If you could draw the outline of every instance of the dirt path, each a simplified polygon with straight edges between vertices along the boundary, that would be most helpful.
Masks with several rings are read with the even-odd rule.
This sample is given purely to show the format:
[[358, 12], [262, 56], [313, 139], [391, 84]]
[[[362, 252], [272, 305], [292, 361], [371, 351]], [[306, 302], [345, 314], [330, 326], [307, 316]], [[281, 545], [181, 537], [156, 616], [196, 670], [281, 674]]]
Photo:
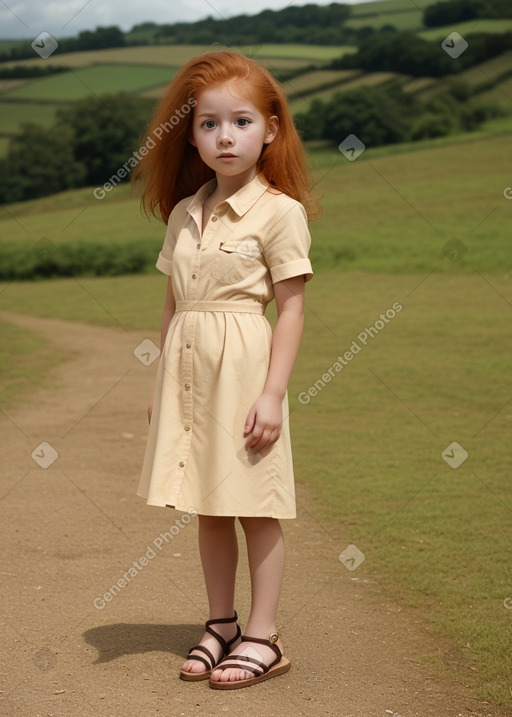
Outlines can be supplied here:
[[[415, 619], [383, 595], [376, 584], [346, 569], [337, 558], [340, 549], [307, 510], [308, 495], [298, 487], [298, 520], [284, 522], [288, 549], [288, 566], [279, 619], [287, 654], [293, 664], [289, 674], [250, 689], [215, 693], [204, 683], [184, 683], [176, 677], [186, 651], [200, 636], [206, 605], [196, 544], [196, 520], [176, 525], [181, 513], [149, 507], [135, 495], [147, 431], [145, 408], [156, 368], [143, 365], [132, 353], [144, 338], [159, 342], [155, 335], [3, 313], [0, 317], [43, 335], [70, 355], [70, 359], [51, 374], [52, 388], [36, 391], [27, 400], [0, 416], [2, 467], [0, 479], [1, 592], [2, 614], [0, 637], [3, 646], [0, 714], [35, 716], [235, 715], [268, 717], [272, 715], [358, 717], [503, 717], [500, 709], [479, 701], [465, 686], [433, 676], [423, 656], [449, 655], [450, 645], [425, 633]], [[247, 565], [242, 559], [236, 608], [244, 625], [249, 603]]]

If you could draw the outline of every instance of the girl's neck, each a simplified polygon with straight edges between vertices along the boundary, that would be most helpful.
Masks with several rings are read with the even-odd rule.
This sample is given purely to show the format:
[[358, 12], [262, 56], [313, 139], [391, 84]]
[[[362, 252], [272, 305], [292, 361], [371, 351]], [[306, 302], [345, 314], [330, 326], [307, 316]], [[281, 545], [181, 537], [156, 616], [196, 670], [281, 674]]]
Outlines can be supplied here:
[[231, 196], [244, 186], [253, 180], [257, 173], [255, 166], [243, 173], [232, 177], [218, 174], [216, 174], [217, 185], [211, 196], [215, 201], [215, 204], [218, 204]]

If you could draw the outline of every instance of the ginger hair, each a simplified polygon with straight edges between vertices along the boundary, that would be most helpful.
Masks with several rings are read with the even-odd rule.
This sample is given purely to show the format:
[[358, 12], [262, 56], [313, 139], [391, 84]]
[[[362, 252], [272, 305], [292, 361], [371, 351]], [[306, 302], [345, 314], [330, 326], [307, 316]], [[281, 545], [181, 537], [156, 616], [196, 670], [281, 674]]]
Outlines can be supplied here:
[[[146, 153], [132, 173], [132, 183], [142, 185], [141, 205], [145, 214], [160, 217], [166, 224], [173, 208], [184, 198], [194, 194], [205, 183], [215, 177], [215, 172], [203, 162], [196, 147], [189, 142], [192, 132], [193, 110], [185, 111], [187, 107], [192, 108], [197, 104], [197, 98], [203, 89], [238, 79], [238, 87], [267, 119], [274, 115], [279, 118], [279, 130], [274, 140], [263, 148], [257, 164], [257, 173], [262, 173], [272, 187], [302, 203], [310, 220], [319, 216], [319, 205], [310, 192], [309, 170], [305, 153], [291, 115], [283, 89], [270, 73], [258, 63], [236, 52], [223, 50], [199, 55], [188, 61], [175, 76], [156, 107], [146, 132], [156, 144]], [[179, 118], [179, 122], [170, 123], [171, 118]]]

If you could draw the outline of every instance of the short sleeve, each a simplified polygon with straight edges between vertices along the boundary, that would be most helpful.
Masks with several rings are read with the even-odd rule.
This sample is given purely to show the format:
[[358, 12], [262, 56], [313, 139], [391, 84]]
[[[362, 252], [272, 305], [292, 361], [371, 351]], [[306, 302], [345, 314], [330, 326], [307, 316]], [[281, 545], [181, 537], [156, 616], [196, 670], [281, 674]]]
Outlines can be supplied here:
[[172, 263], [172, 257], [176, 243], [175, 222], [175, 213], [173, 209], [170, 215], [168, 221], [163, 245], [158, 257], [156, 264], [157, 269], [164, 273], [164, 274], [171, 275]]
[[308, 228], [307, 217], [304, 207], [298, 202], [294, 201], [293, 204], [287, 206], [271, 229], [264, 247], [265, 259], [270, 270], [272, 281], [274, 283], [297, 276], [304, 275], [305, 281], [312, 280], [313, 272], [308, 254], [311, 243], [311, 236]]

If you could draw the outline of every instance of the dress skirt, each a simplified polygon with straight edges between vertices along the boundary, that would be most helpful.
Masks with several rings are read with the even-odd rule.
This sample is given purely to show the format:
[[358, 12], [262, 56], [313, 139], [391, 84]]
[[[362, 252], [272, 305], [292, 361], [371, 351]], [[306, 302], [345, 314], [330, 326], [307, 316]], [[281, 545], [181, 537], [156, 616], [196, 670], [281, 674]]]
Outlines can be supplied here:
[[266, 455], [254, 454], [244, 448], [248, 438], [243, 435], [246, 418], [253, 403], [261, 394], [267, 377], [272, 335], [270, 326], [259, 305], [236, 302], [199, 302], [217, 310], [208, 310], [190, 302], [195, 309], [176, 311], [169, 327], [158, 370], [155, 398], [147, 447], [138, 494], [146, 498], [149, 505], [174, 507], [181, 511], [194, 510], [203, 515], [294, 518], [296, 514], [293, 469], [288, 416], [287, 394], [283, 401], [283, 421], [281, 435]]

